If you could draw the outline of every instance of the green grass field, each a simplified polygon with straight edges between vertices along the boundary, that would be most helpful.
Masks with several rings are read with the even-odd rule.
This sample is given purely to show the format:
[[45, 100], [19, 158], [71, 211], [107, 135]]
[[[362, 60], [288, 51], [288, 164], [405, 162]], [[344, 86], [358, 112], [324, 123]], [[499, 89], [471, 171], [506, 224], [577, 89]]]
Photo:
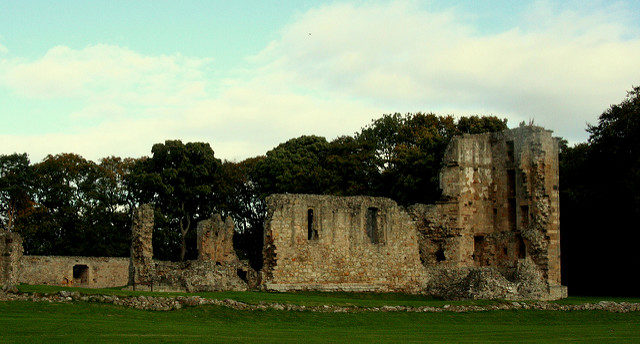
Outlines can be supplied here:
[[[167, 312], [145, 311], [104, 304], [78, 302], [70, 303], [55, 303], [15, 301], [0, 303], [0, 343], [176, 343], [229, 342], [275, 343], [314, 342], [451, 342], [458, 343], [497, 342], [572, 342], [585, 343], [619, 342], [623, 343], [640, 342], [640, 313], [612, 313], [600, 311], [585, 311], [563, 312], [523, 310], [467, 313], [410, 313], [400, 312], [328, 313], [271, 311], [242, 311], [216, 306], [203, 306]], [[228, 298], [251, 303], [263, 301], [316, 305], [323, 304], [375, 306], [401, 304], [417, 306], [424, 305], [455, 304], [455, 302], [427, 299], [421, 296], [397, 294], [337, 293], [305, 293], [226, 292], [222, 293], [201, 293], [204, 298]], [[167, 294], [135, 292], [112, 289], [101, 290], [36, 286], [19, 286], [22, 292], [56, 292], [63, 289], [88, 293], [110, 293], [120, 295], [152, 294], [160, 296]], [[595, 302], [605, 299], [609, 300], [639, 302], [639, 299], [571, 298], [561, 302], [572, 303]], [[468, 304], [493, 301], [458, 301]]]

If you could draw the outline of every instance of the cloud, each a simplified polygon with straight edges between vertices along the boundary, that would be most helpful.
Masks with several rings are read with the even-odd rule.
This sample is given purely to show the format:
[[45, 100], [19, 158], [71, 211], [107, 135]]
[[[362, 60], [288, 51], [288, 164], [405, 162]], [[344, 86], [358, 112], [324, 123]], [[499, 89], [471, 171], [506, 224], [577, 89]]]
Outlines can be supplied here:
[[179, 54], [162, 56], [146, 56], [118, 46], [99, 44], [77, 50], [64, 46], [53, 47], [40, 59], [34, 61], [8, 60], [3, 75], [3, 84], [15, 93], [26, 97], [46, 99], [57, 98], [87, 98], [91, 101], [130, 102], [148, 106], [156, 104], [160, 98], [165, 105], [181, 104], [184, 100], [203, 95], [202, 87], [205, 81], [202, 73], [212, 61], [208, 59], [185, 57]]
[[185, 141], [208, 141], [220, 157], [239, 159], [263, 153], [284, 140], [303, 134], [315, 134], [333, 137], [352, 133], [383, 113], [415, 111], [462, 114], [493, 114], [509, 118], [511, 125], [531, 119], [574, 141], [583, 140], [585, 122], [591, 122], [612, 103], [618, 103], [640, 76], [636, 65], [640, 57], [640, 38], [625, 18], [623, 7], [596, 8], [587, 13], [557, 9], [545, 3], [534, 3], [521, 17], [519, 26], [492, 33], [482, 32], [460, 9], [432, 12], [421, 9], [415, 2], [339, 3], [320, 6], [298, 15], [260, 53], [249, 57], [239, 69], [226, 74], [216, 70], [215, 60], [179, 55], [148, 56], [124, 47], [98, 44], [80, 50], [58, 45], [36, 60], [0, 58], [0, 86], [25, 100], [72, 100], [81, 105], [63, 116], [71, 125], [64, 131], [35, 135], [0, 134], [1, 153], [27, 150], [36, 161], [48, 153], [74, 151], [94, 160], [107, 155], [138, 156], [149, 153], [152, 143], [179, 137]]
[[391, 104], [401, 108], [443, 111], [458, 111], [465, 108], [478, 112], [504, 114], [515, 120], [533, 118], [563, 135], [575, 136], [584, 129], [584, 123], [593, 119], [613, 102], [617, 102], [632, 85], [640, 80], [640, 70], [634, 66], [640, 58], [640, 38], [625, 22], [624, 8], [606, 8], [588, 13], [558, 10], [545, 3], [535, 3], [523, 14], [522, 25], [497, 33], [483, 34], [475, 27], [463, 21], [464, 15], [455, 11], [433, 12], [423, 11], [410, 1], [369, 5], [340, 4], [325, 6], [308, 11], [282, 31], [282, 36], [254, 58], [269, 65], [268, 69], [289, 71], [295, 75], [293, 82], [311, 88], [333, 90], [335, 94], [347, 94], [379, 104]]

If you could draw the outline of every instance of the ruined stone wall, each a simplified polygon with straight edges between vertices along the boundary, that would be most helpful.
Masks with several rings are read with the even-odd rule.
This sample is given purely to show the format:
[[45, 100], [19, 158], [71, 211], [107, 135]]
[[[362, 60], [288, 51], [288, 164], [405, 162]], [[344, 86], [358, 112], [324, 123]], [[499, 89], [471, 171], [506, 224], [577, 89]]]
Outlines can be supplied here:
[[211, 260], [193, 260], [184, 262], [155, 261], [155, 269], [156, 275], [152, 286], [154, 291], [182, 291], [193, 292], [216, 291], [244, 291], [256, 287], [258, 283], [257, 273], [250, 267], [247, 261], [240, 261], [238, 260], [222, 263]]
[[258, 274], [250, 267], [247, 261], [239, 261], [233, 248], [234, 221], [228, 216], [224, 221], [218, 213], [210, 218], [197, 223], [197, 246], [199, 253], [197, 260], [181, 262], [158, 261], [153, 259], [152, 237], [153, 227], [153, 208], [147, 204], [136, 210], [132, 228], [132, 236], [129, 285], [131, 289], [161, 291], [185, 291], [189, 292], [233, 290], [240, 291], [256, 287], [259, 282]]
[[232, 218], [228, 217], [223, 221], [219, 214], [216, 214], [210, 218], [199, 222], [197, 226], [197, 238], [198, 260], [209, 260], [220, 263], [225, 262], [232, 262], [238, 259], [233, 247], [233, 237], [235, 225]]
[[0, 287], [14, 286], [17, 282], [19, 269], [19, 263], [22, 258], [23, 251], [22, 238], [16, 233], [5, 231], [0, 229]]
[[[446, 151], [440, 178], [441, 187], [443, 191], [443, 202], [430, 206], [416, 205], [410, 209], [419, 233], [419, 244], [422, 260], [425, 266], [459, 270], [455, 273], [449, 270], [448, 275], [455, 275], [474, 268], [493, 268], [493, 280], [503, 278], [518, 282], [526, 276], [527, 289], [538, 295], [548, 294], [555, 298], [566, 295], [566, 289], [560, 285], [558, 166], [558, 143], [548, 130], [533, 126], [522, 126], [516, 129], [477, 135], [464, 135], [453, 139]], [[438, 284], [437, 279], [432, 279], [433, 283]]]
[[417, 246], [417, 239], [411, 218], [393, 200], [373, 197], [338, 197], [315, 195], [301, 195], [281, 194], [267, 197], [268, 212], [265, 230], [264, 265], [262, 272], [263, 282], [267, 288], [278, 290], [303, 289], [334, 290], [385, 290], [414, 291], [419, 289], [423, 276]]
[[80, 287], [93, 288], [120, 287], [127, 285], [129, 273], [129, 259], [116, 257], [90, 257], [68, 256], [23, 256], [19, 263], [19, 271], [18, 282], [27, 284], [38, 285], [76, 286]]
[[155, 265], [153, 261], [153, 251], [152, 238], [154, 222], [154, 210], [152, 206], [148, 204], [144, 204], [135, 210], [133, 220], [131, 234], [131, 250], [129, 270], [129, 284], [133, 285], [142, 284], [152, 284], [155, 276]]
[[[443, 200], [431, 205], [418, 204], [405, 209], [385, 198], [300, 195], [274, 195], [267, 199], [268, 215], [265, 224], [265, 236], [263, 280], [266, 288], [279, 290], [302, 289], [420, 290], [449, 298], [527, 298], [547, 299], [566, 296], [566, 288], [560, 285], [558, 170], [558, 143], [548, 130], [533, 126], [522, 126], [502, 132], [460, 136], [453, 139], [446, 150], [440, 177]], [[368, 209], [376, 209], [381, 241], [374, 244], [368, 231]]]

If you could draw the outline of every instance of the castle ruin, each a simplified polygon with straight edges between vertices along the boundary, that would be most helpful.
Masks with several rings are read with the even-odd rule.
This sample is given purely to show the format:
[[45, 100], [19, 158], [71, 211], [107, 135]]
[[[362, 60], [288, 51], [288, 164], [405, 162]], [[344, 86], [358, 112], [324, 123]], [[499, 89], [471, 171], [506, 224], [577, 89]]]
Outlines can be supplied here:
[[183, 262], [166, 262], [152, 259], [153, 208], [144, 204], [133, 215], [131, 258], [23, 256], [20, 236], [14, 233], [0, 232], [0, 286], [18, 283], [110, 287], [127, 285], [133, 289], [172, 291], [246, 290], [252, 288], [281, 291], [300, 290], [347, 291], [394, 291], [429, 294], [446, 298], [552, 299], [567, 297], [567, 288], [561, 285], [560, 272], [558, 171], [558, 141], [549, 130], [532, 125], [499, 132], [455, 137], [447, 147], [440, 176], [442, 199], [435, 204], [404, 207], [389, 199], [380, 197], [279, 194], [267, 197], [267, 216], [264, 226], [263, 267], [259, 274], [237, 258], [232, 244], [234, 225], [231, 218], [223, 219], [217, 214], [197, 225], [198, 260]]
[[264, 265], [262, 272], [263, 285], [270, 290], [318, 290], [423, 292], [448, 298], [510, 298], [555, 299], [567, 296], [566, 287], [561, 286], [560, 270], [558, 171], [558, 142], [549, 131], [539, 127], [523, 126], [502, 132], [460, 136], [453, 139], [446, 150], [440, 180], [443, 193], [441, 202], [430, 205], [419, 204], [404, 208], [387, 198], [369, 197], [346, 197], [282, 194], [267, 198], [268, 214], [265, 224]]

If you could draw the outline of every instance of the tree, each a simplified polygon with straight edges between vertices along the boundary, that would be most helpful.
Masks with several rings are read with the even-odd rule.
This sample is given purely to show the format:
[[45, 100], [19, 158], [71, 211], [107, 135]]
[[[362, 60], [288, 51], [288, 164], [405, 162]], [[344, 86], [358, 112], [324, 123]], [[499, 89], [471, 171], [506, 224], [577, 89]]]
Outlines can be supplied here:
[[507, 129], [506, 120], [501, 120], [496, 117], [462, 117], [456, 122], [452, 116], [437, 116], [431, 113], [427, 114], [420, 113], [401, 115], [397, 113], [390, 115], [385, 115], [373, 122], [356, 135], [356, 139], [373, 147], [378, 174], [372, 176], [374, 183], [371, 193], [392, 198], [403, 204], [418, 203], [432, 203], [440, 197], [439, 182], [438, 178], [445, 149], [453, 136], [463, 133], [477, 133], [497, 131]]
[[256, 166], [262, 162], [264, 156], [253, 157], [238, 163], [225, 161], [219, 170], [218, 179], [222, 185], [217, 202], [221, 208], [224, 215], [232, 216], [236, 224], [237, 233], [234, 237], [234, 245], [240, 257], [248, 259], [254, 269], [259, 270], [262, 266], [263, 226], [266, 214], [266, 205], [255, 176]]
[[326, 158], [323, 164], [327, 170], [330, 182], [325, 192], [336, 195], [373, 195], [376, 181], [379, 173], [376, 167], [376, 157], [373, 145], [369, 142], [358, 140], [350, 136], [343, 136], [337, 138], [329, 143], [327, 150]]
[[636, 229], [640, 220], [640, 143], [640, 87], [634, 87], [620, 104], [614, 105], [601, 114], [596, 125], [589, 125], [587, 130], [590, 134], [588, 142], [569, 147], [565, 144], [561, 146], [560, 163], [561, 234], [563, 279], [573, 294], [639, 296], [634, 277], [627, 272], [640, 269], [640, 263], [635, 255], [636, 244], [640, 239], [640, 234]]
[[302, 136], [287, 141], [266, 153], [265, 158], [257, 162], [254, 173], [257, 182], [260, 187], [259, 191], [262, 198], [275, 193], [297, 193], [320, 194], [324, 193], [331, 183], [329, 174], [324, 164], [329, 146], [325, 138], [317, 136]]
[[32, 186], [31, 188], [32, 172], [30, 162], [26, 153], [22, 154], [0, 155], [0, 228], [3, 227], [7, 230], [14, 231], [16, 223], [21, 216], [25, 216], [28, 209], [32, 207], [31, 200]]
[[134, 189], [133, 193], [140, 203], [153, 202], [156, 207], [156, 231], [154, 235], [154, 249], [158, 248], [159, 256], [167, 258], [171, 256], [174, 242], [179, 241], [179, 257], [182, 262], [187, 254], [187, 240], [191, 230], [198, 221], [209, 216], [216, 210], [215, 197], [218, 192], [217, 188], [216, 173], [221, 164], [220, 160], [215, 157], [214, 152], [208, 143], [197, 142], [184, 144], [179, 140], [168, 140], [163, 143], [155, 144], [152, 148], [152, 157], [148, 159], [140, 159], [132, 169], [132, 175], [129, 179], [129, 184]]
[[95, 254], [95, 248], [92, 244], [95, 239], [91, 232], [92, 228], [88, 227], [85, 223], [86, 216], [93, 205], [91, 197], [95, 181], [98, 177], [97, 166], [78, 155], [65, 153], [56, 155], [49, 155], [40, 163], [33, 165], [33, 195], [34, 209], [30, 216], [24, 219], [21, 224], [21, 229], [23, 233], [25, 250], [28, 254], [85, 255]]

